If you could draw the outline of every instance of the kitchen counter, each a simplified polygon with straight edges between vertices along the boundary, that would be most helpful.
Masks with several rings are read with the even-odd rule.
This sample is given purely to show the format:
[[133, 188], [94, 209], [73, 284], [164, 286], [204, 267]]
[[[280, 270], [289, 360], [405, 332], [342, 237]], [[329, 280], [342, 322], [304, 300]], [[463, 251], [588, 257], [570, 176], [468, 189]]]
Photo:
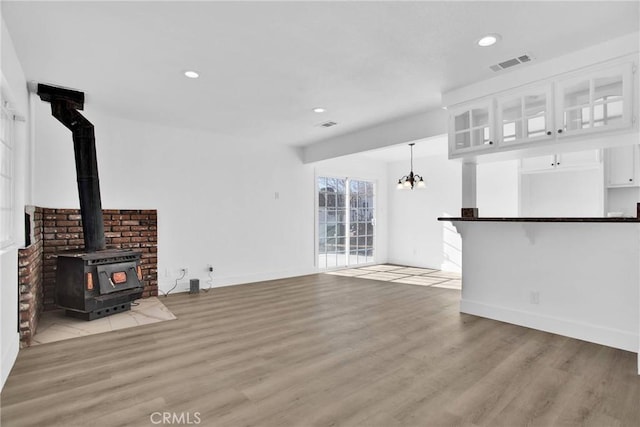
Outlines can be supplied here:
[[441, 217], [440, 221], [451, 222], [461, 237], [461, 252], [462, 290], [460, 306], [461, 312], [502, 321], [638, 353], [640, 346], [640, 220], [636, 218], [505, 218]]
[[439, 217], [438, 221], [463, 221], [486, 222], [558, 222], [581, 223], [640, 223], [640, 218], [628, 217]]

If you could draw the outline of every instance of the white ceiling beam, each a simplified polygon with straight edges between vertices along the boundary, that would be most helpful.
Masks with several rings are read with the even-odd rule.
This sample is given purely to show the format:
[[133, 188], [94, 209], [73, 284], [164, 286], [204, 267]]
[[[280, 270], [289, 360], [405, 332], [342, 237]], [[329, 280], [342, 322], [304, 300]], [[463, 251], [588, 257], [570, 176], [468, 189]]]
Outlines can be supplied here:
[[433, 110], [405, 116], [331, 138], [317, 142], [302, 148], [302, 158], [304, 163], [309, 163], [394, 145], [440, 135], [447, 133], [447, 112], [440, 108]]

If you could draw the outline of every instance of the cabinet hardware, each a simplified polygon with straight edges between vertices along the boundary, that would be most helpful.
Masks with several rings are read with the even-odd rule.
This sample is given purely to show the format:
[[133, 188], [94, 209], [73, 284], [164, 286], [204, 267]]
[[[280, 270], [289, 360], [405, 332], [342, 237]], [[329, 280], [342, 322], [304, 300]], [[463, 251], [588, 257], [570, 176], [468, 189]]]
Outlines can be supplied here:
[[629, 182], [633, 182], [633, 179], [631, 178], [630, 177]]
[[489, 141], [489, 144], [492, 145], [493, 143], [493, 141]]
[[547, 131], [546, 134], [548, 135], [552, 135], [552, 132], [551, 131]]
[[558, 129], [557, 132], [557, 133], [561, 133], [564, 131], [562, 129]]

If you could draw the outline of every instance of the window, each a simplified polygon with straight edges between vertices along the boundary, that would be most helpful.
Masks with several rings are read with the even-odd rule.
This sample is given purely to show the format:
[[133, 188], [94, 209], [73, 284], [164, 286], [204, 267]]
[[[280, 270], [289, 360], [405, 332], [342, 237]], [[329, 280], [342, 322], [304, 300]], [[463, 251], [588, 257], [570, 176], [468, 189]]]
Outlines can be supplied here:
[[317, 220], [318, 260], [318, 267], [327, 268], [374, 262], [374, 231], [375, 221], [374, 198], [374, 186], [373, 182], [344, 178], [318, 177], [317, 181], [318, 203]]
[[1, 105], [0, 138], [0, 238], [0, 249], [12, 244], [14, 240], [13, 212], [14, 206], [14, 191], [13, 158], [14, 118], [13, 114], [7, 107], [7, 103], [2, 100]]

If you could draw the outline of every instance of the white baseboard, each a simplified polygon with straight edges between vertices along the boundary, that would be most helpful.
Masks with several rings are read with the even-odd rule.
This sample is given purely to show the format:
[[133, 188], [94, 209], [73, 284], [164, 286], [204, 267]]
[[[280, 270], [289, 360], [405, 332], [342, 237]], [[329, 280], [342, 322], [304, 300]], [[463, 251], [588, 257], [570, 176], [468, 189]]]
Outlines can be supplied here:
[[460, 312], [479, 316], [540, 330], [624, 350], [637, 353], [639, 349], [639, 335], [630, 331], [618, 330], [556, 317], [502, 307], [469, 300], [460, 300]]
[[1, 362], [0, 369], [0, 392], [2, 389], [7, 379], [16, 360], [19, 350], [20, 336], [16, 333], [12, 338], [9, 343], [3, 343], [3, 349]]
[[[252, 283], [308, 275], [321, 272], [314, 268], [309, 268], [305, 269], [300, 269], [286, 270], [274, 272], [260, 273], [250, 274], [238, 276], [214, 276], [212, 288], [229, 286]], [[189, 278], [185, 278], [178, 282], [178, 286], [170, 293], [188, 292], [190, 287]], [[164, 282], [158, 295], [162, 295], [162, 292], [166, 292], [174, 286], [172, 284]], [[200, 288], [205, 289], [209, 288], [208, 277], [200, 278]]]

